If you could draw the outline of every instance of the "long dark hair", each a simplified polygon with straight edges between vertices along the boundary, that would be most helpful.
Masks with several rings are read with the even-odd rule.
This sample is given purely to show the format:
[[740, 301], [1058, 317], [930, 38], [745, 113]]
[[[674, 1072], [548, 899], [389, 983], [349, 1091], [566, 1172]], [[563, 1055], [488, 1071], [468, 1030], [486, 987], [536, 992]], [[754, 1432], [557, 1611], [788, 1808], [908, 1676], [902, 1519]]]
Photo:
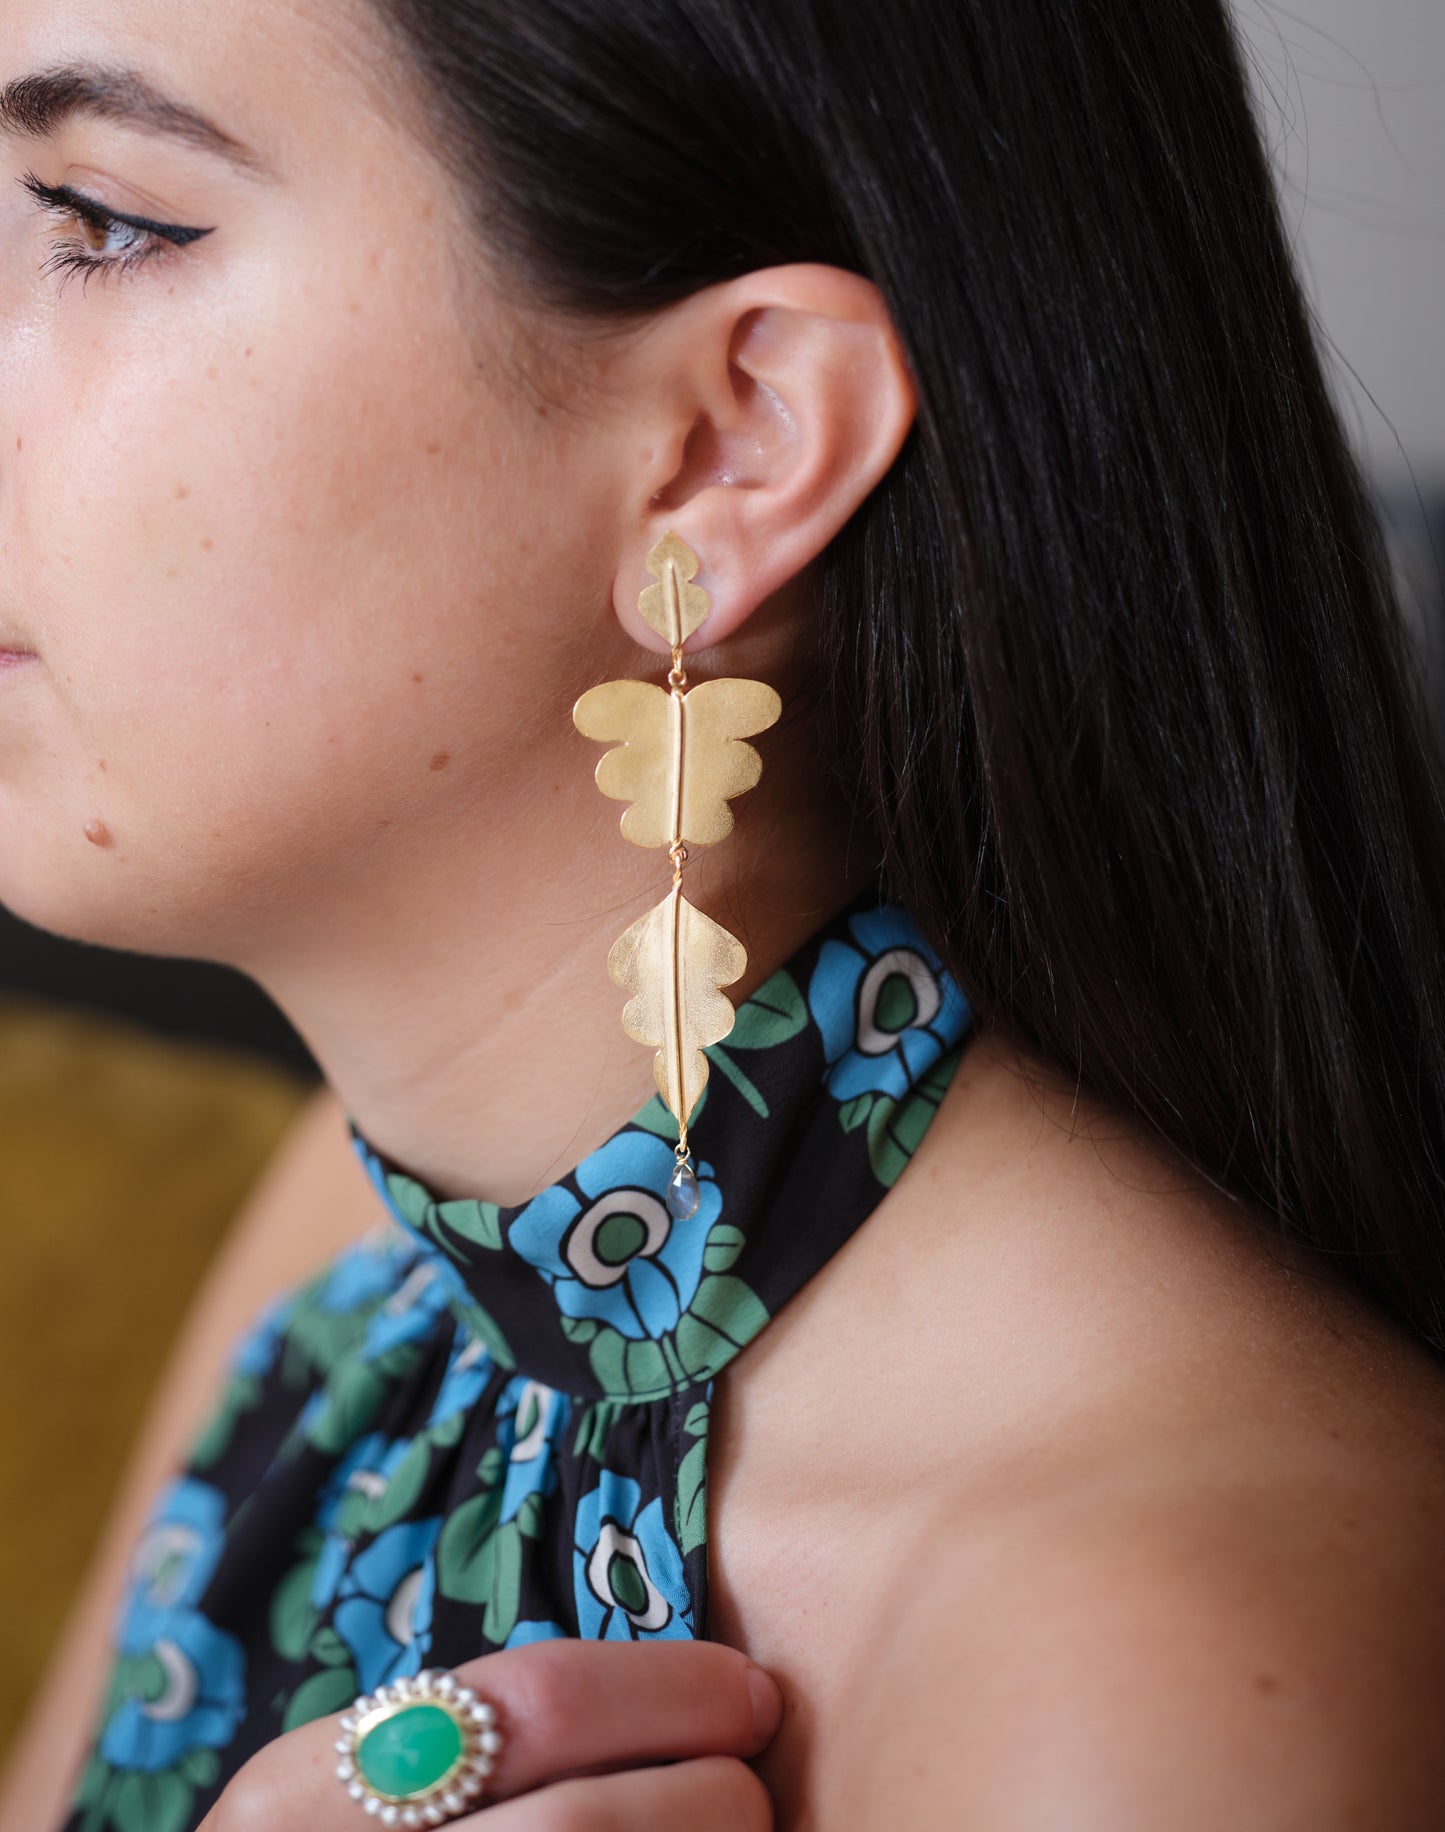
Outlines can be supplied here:
[[896, 463], [819, 561], [816, 715], [849, 794], [876, 837], [884, 887], [909, 907], [985, 1023], [1001, 1023], [1084, 1091], [1138, 1118], [1223, 1190], [1264, 1205], [1284, 1233], [1331, 1253], [1437, 1348], [1445, 1348], [1445, 824], [1412, 663], [1372, 511], [1330, 399], [1223, 0], [585, 0], [374, 0], [420, 72], [434, 146], [451, 164], [482, 236], [539, 306], [599, 321], [645, 313], [759, 266], [818, 260], [868, 275], [884, 295], [917, 379], [921, 410]]

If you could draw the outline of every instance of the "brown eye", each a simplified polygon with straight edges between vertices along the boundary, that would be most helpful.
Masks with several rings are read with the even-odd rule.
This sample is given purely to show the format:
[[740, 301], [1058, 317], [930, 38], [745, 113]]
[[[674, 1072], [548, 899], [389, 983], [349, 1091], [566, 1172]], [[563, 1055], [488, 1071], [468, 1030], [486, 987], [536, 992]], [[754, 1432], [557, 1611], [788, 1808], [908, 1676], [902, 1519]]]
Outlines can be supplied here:
[[90, 248], [98, 252], [104, 252], [109, 238], [110, 230], [78, 215], [75, 219], [81, 235]]

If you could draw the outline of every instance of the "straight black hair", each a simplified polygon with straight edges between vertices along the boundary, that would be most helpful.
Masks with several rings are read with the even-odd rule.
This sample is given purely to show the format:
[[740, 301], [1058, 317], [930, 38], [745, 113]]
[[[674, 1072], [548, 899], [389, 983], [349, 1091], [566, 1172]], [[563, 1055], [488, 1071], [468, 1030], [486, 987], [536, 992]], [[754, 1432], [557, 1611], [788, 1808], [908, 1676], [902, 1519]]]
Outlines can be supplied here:
[[487, 245], [541, 307], [599, 321], [640, 315], [760, 266], [817, 260], [867, 275], [885, 297], [919, 386], [920, 411], [897, 462], [821, 558], [816, 640], [819, 734], [877, 848], [882, 887], [910, 909], [984, 1022], [1004, 1025], [1085, 1092], [1135, 1117], [1219, 1188], [1265, 1208], [1283, 1234], [1325, 1250], [1439, 1350], [1445, 1342], [1445, 821], [1413, 659], [1371, 509], [1328, 391], [1229, 16], [1214, 0], [493, 0], [373, 0], [420, 72], [436, 149], [451, 166]]

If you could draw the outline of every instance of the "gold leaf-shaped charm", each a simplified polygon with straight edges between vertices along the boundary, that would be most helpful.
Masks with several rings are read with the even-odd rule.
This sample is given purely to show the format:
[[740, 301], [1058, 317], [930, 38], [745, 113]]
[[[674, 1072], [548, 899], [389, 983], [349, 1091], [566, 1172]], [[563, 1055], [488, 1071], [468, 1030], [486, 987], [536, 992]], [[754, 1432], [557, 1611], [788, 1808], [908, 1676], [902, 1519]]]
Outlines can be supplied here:
[[604, 795], [633, 803], [621, 817], [621, 834], [639, 847], [665, 847], [677, 840], [699, 845], [716, 843], [731, 831], [735, 821], [726, 801], [757, 784], [763, 766], [757, 750], [741, 740], [768, 728], [781, 714], [781, 698], [768, 684], [743, 678], [705, 681], [679, 695], [637, 679], [610, 681], [591, 688], [578, 699], [573, 710], [574, 724], [585, 737], [623, 743], [600, 758], [594, 777]]
[[728, 931], [688, 902], [676, 884], [668, 896], [620, 935], [609, 952], [608, 971], [617, 984], [633, 994], [622, 1012], [623, 1029], [638, 1042], [658, 1046], [654, 1066], [657, 1088], [681, 1126], [690, 1116], [709, 1074], [703, 1047], [724, 1039], [736, 1021], [734, 1006], [718, 988], [740, 979], [748, 963], [743, 945]]
[[638, 599], [638, 610], [647, 623], [674, 648], [680, 648], [709, 614], [711, 595], [703, 588], [690, 583], [701, 565], [697, 554], [676, 534], [669, 530], [646, 555], [645, 567], [659, 582], [642, 590]]

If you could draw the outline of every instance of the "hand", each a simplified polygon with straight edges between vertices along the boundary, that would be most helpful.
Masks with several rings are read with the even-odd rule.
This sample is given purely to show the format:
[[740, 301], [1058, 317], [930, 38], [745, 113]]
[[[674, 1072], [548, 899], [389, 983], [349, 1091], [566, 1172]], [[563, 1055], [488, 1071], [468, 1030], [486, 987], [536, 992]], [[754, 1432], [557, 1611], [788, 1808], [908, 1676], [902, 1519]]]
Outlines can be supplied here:
[[[476, 1811], [445, 1823], [458, 1832], [676, 1832], [769, 1832], [773, 1822], [768, 1791], [743, 1761], [769, 1743], [781, 1715], [781, 1696], [771, 1676], [731, 1647], [704, 1641], [610, 1643], [567, 1639], [539, 1642], [479, 1658], [454, 1668], [457, 1678], [495, 1706], [504, 1743]], [[340, 1713], [301, 1726], [264, 1747], [234, 1776], [198, 1832], [360, 1832], [379, 1823], [345, 1792], [336, 1774]]]

